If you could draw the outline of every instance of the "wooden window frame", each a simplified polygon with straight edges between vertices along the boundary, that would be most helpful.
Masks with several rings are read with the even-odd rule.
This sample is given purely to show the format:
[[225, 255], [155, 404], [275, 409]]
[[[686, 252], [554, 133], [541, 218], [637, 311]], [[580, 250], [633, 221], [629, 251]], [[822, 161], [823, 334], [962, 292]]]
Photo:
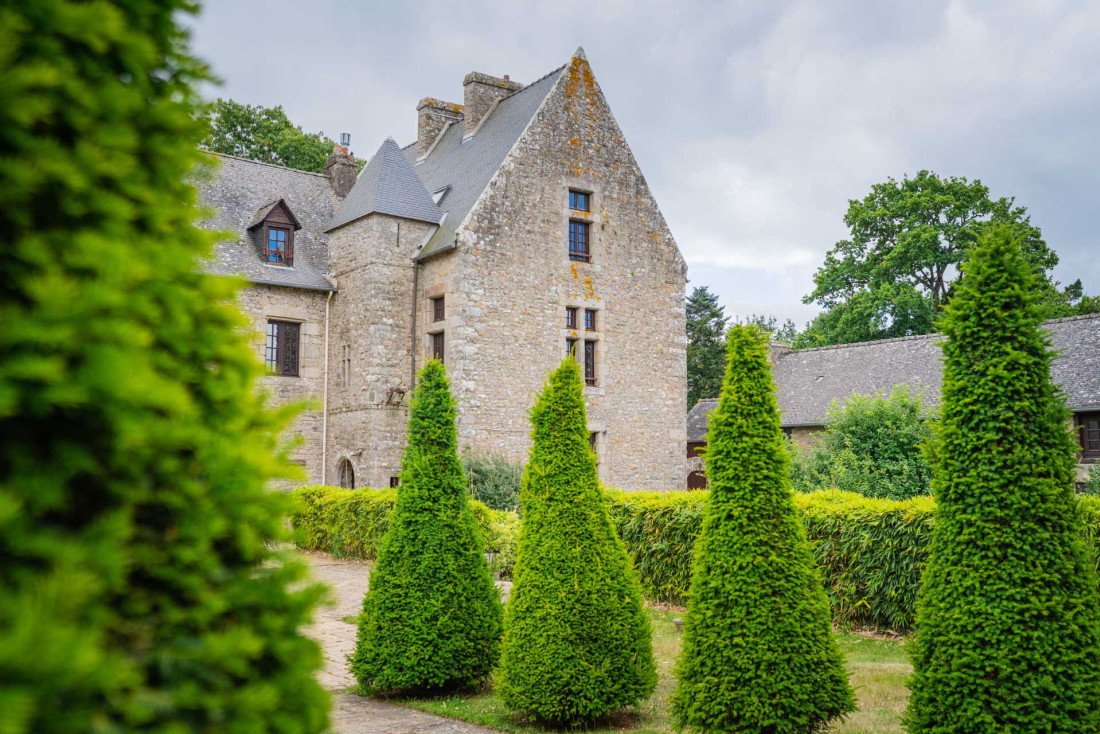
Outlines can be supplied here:
[[[1100, 462], [1100, 448], [1090, 448], [1090, 438], [1089, 433], [1096, 432], [1098, 441], [1100, 444], [1100, 411], [1090, 411], [1074, 414], [1078, 432], [1078, 439], [1081, 460], [1085, 463], [1093, 463]], [[1089, 429], [1089, 422], [1095, 422], [1096, 428]]]
[[441, 331], [431, 334], [431, 347], [432, 359], [436, 359], [445, 364], [445, 332]]
[[570, 260], [580, 262], [591, 262], [591, 227], [590, 222], [571, 219], [569, 223], [569, 247], [568, 251]]
[[574, 360], [581, 356], [576, 353], [576, 346], [579, 341], [577, 338], [567, 337], [566, 340], [566, 349], [565, 351], [566, 357], [573, 356]]
[[445, 320], [446, 316], [446, 311], [445, 296], [431, 297], [432, 313], [432, 319], [433, 323], [439, 322]]
[[[277, 223], [265, 222], [262, 230], [263, 260], [265, 264], [277, 266], [293, 267], [294, 237], [294, 229], [292, 225]], [[269, 247], [270, 241], [270, 234], [273, 230], [285, 232], [284, 256], [282, 260], [271, 261], [272, 251]]]
[[346, 489], [355, 489], [355, 475], [354, 468], [349, 459], [344, 458], [340, 461], [338, 473], [339, 487]]
[[268, 319], [265, 335], [265, 364], [270, 375], [288, 377], [300, 377], [301, 330], [299, 322], [272, 319]]
[[566, 313], [565, 328], [576, 330], [577, 328], [577, 317], [578, 307], [566, 307]]
[[590, 332], [598, 331], [597, 324], [597, 311], [594, 309], [585, 309], [584, 316], [584, 325], [585, 331]]
[[[591, 192], [584, 191], [576, 189], [569, 189], [568, 194], [568, 205], [570, 210], [583, 212], [587, 213], [591, 213]], [[579, 203], [583, 203], [583, 206], [578, 206]]]
[[597, 341], [593, 340], [584, 340], [584, 360], [583, 364], [585, 385], [591, 387], [597, 385], [597, 376], [596, 372], [597, 366], [597, 357], [596, 353], [597, 347]]

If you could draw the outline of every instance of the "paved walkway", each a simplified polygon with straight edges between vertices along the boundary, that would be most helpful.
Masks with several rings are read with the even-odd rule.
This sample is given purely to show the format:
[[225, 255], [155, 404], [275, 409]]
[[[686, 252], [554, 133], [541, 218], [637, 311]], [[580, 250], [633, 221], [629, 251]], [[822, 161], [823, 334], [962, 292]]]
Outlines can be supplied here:
[[[367, 585], [370, 567], [364, 562], [352, 559], [336, 559], [321, 553], [304, 553], [312, 569], [314, 578], [330, 587], [335, 604], [319, 609], [307, 633], [321, 644], [324, 658], [324, 666], [318, 677], [323, 686], [334, 693], [332, 713], [332, 731], [336, 734], [420, 734], [429, 732], [443, 734], [495, 734], [494, 730], [408, 709], [378, 700], [359, 696], [354, 693], [355, 679], [348, 671], [347, 655], [355, 648], [356, 624], [345, 622], [344, 618], [358, 615]], [[504, 584], [506, 594], [511, 584]]]

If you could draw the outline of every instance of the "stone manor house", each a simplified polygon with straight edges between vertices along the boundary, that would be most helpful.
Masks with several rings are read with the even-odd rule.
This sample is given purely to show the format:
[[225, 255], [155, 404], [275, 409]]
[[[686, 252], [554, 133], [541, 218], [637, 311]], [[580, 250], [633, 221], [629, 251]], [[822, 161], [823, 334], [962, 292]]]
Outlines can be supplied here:
[[216, 176], [200, 184], [200, 197], [213, 214], [201, 225], [234, 235], [218, 244], [212, 271], [248, 280], [239, 302], [255, 328], [257, 355], [268, 365], [264, 385], [280, 401], [312, 401], [295, 428], [303, 439], [292, 454], [313, 483], [382, 487], [397, 483], [409, 401], [417, 370], [433, 356], [445, 362], [458, 402], [459, 445], [524, 461], [531, 441], [528, 412], [548, 373], [571, 349], [584, 371], [590, 438], [604, 483], [626, 489], [683, 488], [686, 470], [685, 262], [580, 48], [567, 64], [528, 85], [475, 72], [464, 77], [462, 105], [426, 97], [417, 105], [417, 140], [402, 148], [388, 138], [360, 172], [346, 147], [337, 146], [321, 175], [218, 154]]

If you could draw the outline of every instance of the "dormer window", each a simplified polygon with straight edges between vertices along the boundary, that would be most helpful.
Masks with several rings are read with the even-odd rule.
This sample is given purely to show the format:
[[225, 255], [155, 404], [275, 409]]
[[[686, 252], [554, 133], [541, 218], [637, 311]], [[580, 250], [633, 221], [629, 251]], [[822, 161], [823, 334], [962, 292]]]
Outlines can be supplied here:
[[270, 226], [267, 229], [267, 245], [265, 251], [265, 261], [271, 264], [289, 265], [292, 261], [292, 255], [288, 248], [290, 237], [290, 231], [285, 228]]
[[284, 199], [279, 199], [260, 207], [248, 228], [264, 264], [275, 266], [292, 267], [294, 260], [294, 234], [301, 226]]
[[441, 188], [437, 190], [432, 194], [432, 198], [435, 204], [438, 206], [449, 191], [450, 187], [449, 185]]

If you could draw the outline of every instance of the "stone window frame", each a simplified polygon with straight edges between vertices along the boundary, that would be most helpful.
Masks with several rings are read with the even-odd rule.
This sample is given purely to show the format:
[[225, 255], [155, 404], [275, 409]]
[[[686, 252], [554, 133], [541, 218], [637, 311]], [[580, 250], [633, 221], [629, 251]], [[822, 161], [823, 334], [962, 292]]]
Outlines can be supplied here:
[[[558, 324], [564, 327], [559, 329], [562, 359], [569, 354], [570, 342], [574, 342], [577, 346], [576, 358], [584, 375], [584, 342], [595, 342], [595, 384], [585, 381], [584, 392], [588, 395], [603, 395], [608, 382], [609, 368], [607, 356], [607, 342], [604, 330], [607, 324], [608, 307], [602, 302], [594, 303], [590, 300], [582, 298], [566, 298], [561, 301], [561, 309]], [[589, 331], [584, 328], [583, 313], [588, 309], [596, 312], [595, 321], [596, 331]], [[575, 328], [568, 328], [563, 317], [567, 309], [576, 309], [578, 317]]]
[[[602, 260], [602, 245], [601, 229], [597, 214], [600, 210], [601, 195], [598, 188], [593, 182], [583, 179], [568, 179], [561, 193], [561, 203], [563, 215], [562, 231], [565, 262], [569, 265], [599, 265]], [[574, 259], [569, 252], [571, 222], [582, 222], [588, 224], [588, 259]], [[573, 192], [586, 194], [588, 203], [588, 211], [570, 209], [570, 195]]]

